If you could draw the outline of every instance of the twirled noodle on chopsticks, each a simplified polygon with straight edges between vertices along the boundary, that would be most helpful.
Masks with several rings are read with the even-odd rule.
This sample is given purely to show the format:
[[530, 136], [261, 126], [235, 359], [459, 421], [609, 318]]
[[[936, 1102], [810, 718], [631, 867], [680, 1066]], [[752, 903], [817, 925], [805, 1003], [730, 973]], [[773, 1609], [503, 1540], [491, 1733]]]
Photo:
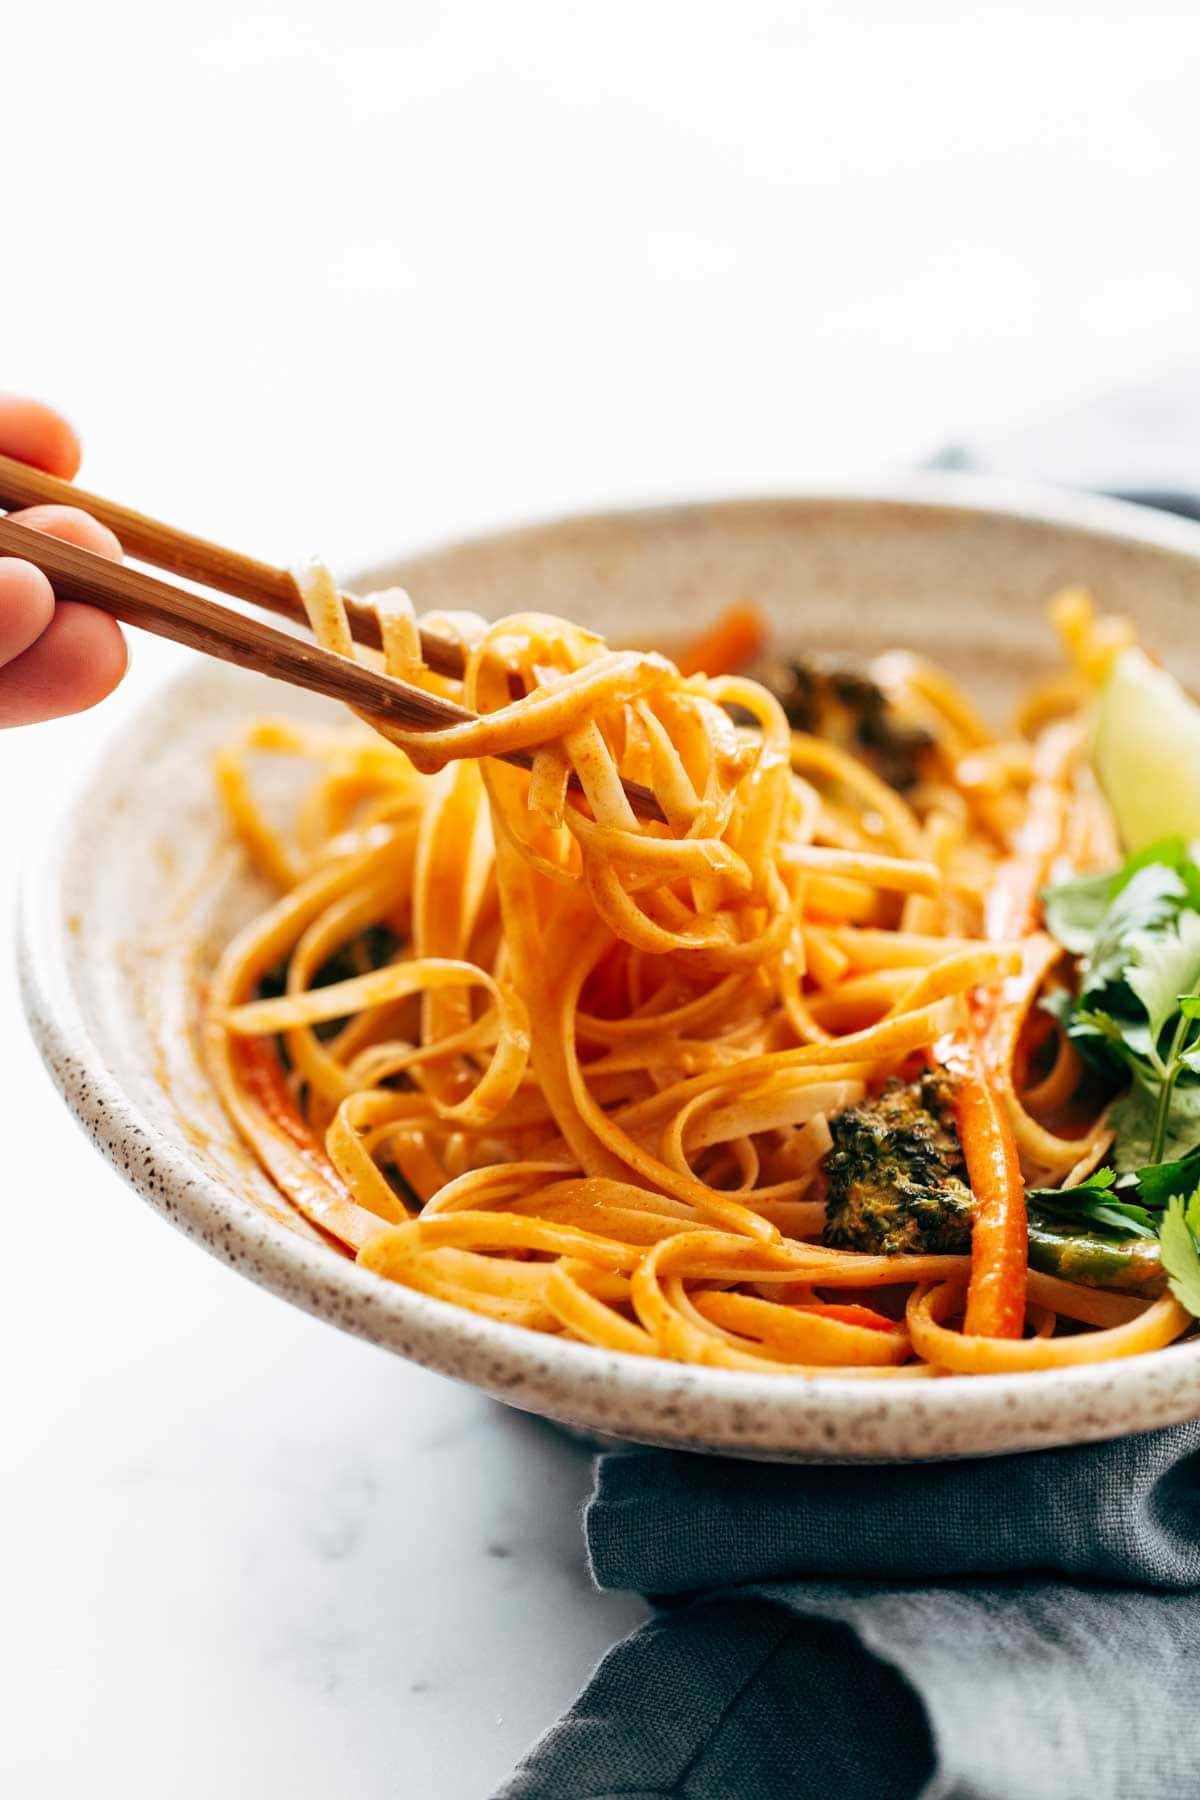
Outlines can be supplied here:
[[[463, 645], [461, 683], [428, 672], [406, 595], [375, 595], [388, 672], [461, 700], [479, 719], [437, 732], [258, 724], [220, 757], [219, 782], [235, 831], [279, 898], [226, 949], [207, 995], [207, 1053], [229, 1115], [298, 1214], [380, 1276], [503, 1322], [616, 1350], [736, 1369], [891, 1379], [1045, 1367], [1130, 1354], [1170, 1342], [1189, 1322], [1175, 1300], [1108, 1293], [1026, 1270], [1022, 1178], [1057, 1183], [1105, 1147], [1103, 1117], [1079, 1112], [1080, 1069], [1065, 1041], [1034, 1055], [1051, 1022], [1036, 1008], [1063, 955], [1039, 924], [1037, 892], [1052, 873], [1105, 865], [1112, 830], [1080, 749], [1079, 683], [1028, 702], [1034, 737], [995, 740], [945, 675], [907, 656], [884, 659], [873, 678], [923, 748], [919, 776], [903, 794], [835, 735], [796, 731], [771, 691], [733, 673], [683, 676], [666, 657], [620, 651], [563, 620], [523, 613], [492, 623], [452, 614], [424, 621]], [[915, 1082], [930, 1065], [948, 1069], [974, 1210], [973, 1239], [956, 1254], [870, 1254], [822, 1242], [833, 1133], [893, 1077]], [[306, 759], [315, 774], [286, 839], [255, 801], [249, 759], [262, 753]], [[340, 593], [317, 566], [300, 577], [315, 636], [339, 655], [356, 655]], [[653, 789], [665, 823], [635, 818], [621, 779]], [[533, 753], [530, 773], [494, 759], [515, 749]]]

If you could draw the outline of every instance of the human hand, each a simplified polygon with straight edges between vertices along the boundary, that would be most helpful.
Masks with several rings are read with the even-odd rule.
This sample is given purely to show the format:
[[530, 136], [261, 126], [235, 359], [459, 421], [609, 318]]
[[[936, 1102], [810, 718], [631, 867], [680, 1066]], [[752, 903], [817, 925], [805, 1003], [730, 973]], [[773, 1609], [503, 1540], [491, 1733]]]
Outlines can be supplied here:
[[[74, 601], [56, 601], [48, 578], [31, 563], [0, 556], [0, 726], [27, 724], [84, 710], [105, 697], [119, 683], [127, 665], [127, 652], [120, 629], [110, 616]], [[42, 403], [0, 394], [0, 451], [59, 477], [72, 480], [82, 458], [78, 439], [66, 421]], [[121, 559], [121, 546], [112, 532], [79, 509], [63, 505], [38, 505], [10, 515], [14, 521], [115, 560]]]

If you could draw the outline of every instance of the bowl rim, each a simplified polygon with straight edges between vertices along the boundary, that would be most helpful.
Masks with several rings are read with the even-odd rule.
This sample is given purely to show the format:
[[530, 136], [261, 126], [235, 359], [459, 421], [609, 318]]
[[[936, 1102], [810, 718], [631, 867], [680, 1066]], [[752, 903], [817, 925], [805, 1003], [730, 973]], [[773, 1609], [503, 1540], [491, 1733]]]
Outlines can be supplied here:
[[923, 509], [1009, 520], [1021, 524], [1073, 530], [1128, 545], [1176, 554], [1190, 562], [1200, 561], [1200, 519], [1172, 513], [1132, 497], [968, 471], [931, 469], [904, 472], [884, 479], [858, 478], [829, 484], [815, 481], [778, 489], [673, 493], [607, 503], [587, 509], [567, 508], [506, 519], [403, 548], [354, 567], [343, 578], [349, 587], [386, 580], [397, 567], [435, 562], [453, 554], [508, 546], [527, 540], [633, 523], [665, 525], [710, 513], [750, 515], [791, 508], [890, 509], [915, 513]]
[[[1093, 1440], [1177, 1422], [1200, 1414], [1200, 1340], [1114, 1362], [982, 1378], [955, 1375], [911, 1383], [753, 1373], [633, 1356], [505, 1325], [377, 1277], [334, 1251], [308, 1241], [213, 1177], [132, 1100], [89, 1028], [71, 978], [64, 890], [85, 816], [112, 787], [102, 758], [80, 775], [41, 852], [23, 874], [18, 895], [18, 963], [26, 1015], [43, 1060], [70, 1109], [118, 1173], [171, 1222], [261, 1285], [336, 1325], [512, 1403], [572, 1424], [644, 1442], [778, 1459], [911, 1460], [949, 1431], [954, 1446], [925, 1453], [969, 1455]], [[714, 511], [840, 505], [962, 512], [1084, 532], [1123, 544], [1177, 554], [1200, 570], [1200, 524], [1106, 497], [1065, 493], [972, 476], [925, 474], [893, 483], [801, 488], [789, 493], [643, 505], [555, 517], [408, 553], [357, 575], [364, 583], [440, 556], [594, 525], [610, 529]], [[126, 720], [111, 743], [112, 754], [132, 762], [138, 740], [180, 714], [189, 693], [215, 677], [202, 665], [159, 685]], [[1109, 1417], [1106, 1399], [1137, 1422]]]

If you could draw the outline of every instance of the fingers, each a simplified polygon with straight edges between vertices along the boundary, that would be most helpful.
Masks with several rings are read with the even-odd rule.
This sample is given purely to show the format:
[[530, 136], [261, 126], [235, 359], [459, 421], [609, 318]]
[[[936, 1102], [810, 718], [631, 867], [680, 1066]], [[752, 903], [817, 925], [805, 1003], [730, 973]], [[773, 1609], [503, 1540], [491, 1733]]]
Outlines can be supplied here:
[[12, 522], [37, 530], [115, 561], [122, 560], [122, 547], [112, 531], [78, 508], [61, 504], [41, 504], [10, 514]]
[[[83, 710], [103, 699], [119, 683], [127, 665], [127, 652], [119, 627], [110, 617], [92, 608], [69, 602], [55, 604], [50, 584], [41, 571], [27, 562], [0, 558], [0, 726], [27, 724]], [[61, 505], [42, 505], [12, 515], [15, 521], [114, 560], [121, 559], [121, 546], [111, 531], [77, 508]], [[0, 405], [0, 441], [3, 435], [3, 409]]]
[[72, 479], [78, 470], [81, 459], [81, 448], [77, 435], [65, 419], [40, 402], [23, 397], [0, 394], [0, 452], [64, 479]]
[[118, 625], [106, 614], [74, 602], [58, 602], [51, 621], [34, 643], [0, 672], [0, 726], [28, 724], [85, 710], [106, 697], [119, 684], [127, 665], [127, 651]]
[[39, 569], [28, 563], [6, 557], [0, 559], [0, 669], [26, 651], [48, 627], [54, 615], [54, 596], [49, 582]]

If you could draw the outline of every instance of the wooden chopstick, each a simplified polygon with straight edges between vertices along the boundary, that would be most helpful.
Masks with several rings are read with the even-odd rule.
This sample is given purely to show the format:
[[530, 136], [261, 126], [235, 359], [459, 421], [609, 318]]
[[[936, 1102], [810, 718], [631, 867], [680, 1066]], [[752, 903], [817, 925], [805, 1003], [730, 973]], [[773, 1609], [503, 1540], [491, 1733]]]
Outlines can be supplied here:
[[[81, 508], [115, 532], [129, 556], [298, 622], [306, 623], [303, 605], [290, 572], [180, 530], [0, 454], [0, 510], [45, 504], [63, 504]], [[464, 672], [461, 646], [432, 632], [421, 631], [423, 659], [434, 672], [454, 676]], [[379, 625], [373, 611], [356, 606], [350, 596], [349, 622], [356, 641], [380, 647]]]
[[[5, 518], [0, 518], [0, 554], [22, 558], [40, 567], [53, 584], [57, 597], [98, 606], [123, 622], [183, 644], [201, 652], [343, 702], [387, 722], [419, 730], [431, 730], [471, 721], [478, 716], [466, 709], [187, 590]], [[642, 816], [662, 820], [664, 816], [655, 794], [639, 784], [624, 783], [631, 806]], [[526, 769], [532, 765], [532, 752], [517, 751], [502, 759]]]

